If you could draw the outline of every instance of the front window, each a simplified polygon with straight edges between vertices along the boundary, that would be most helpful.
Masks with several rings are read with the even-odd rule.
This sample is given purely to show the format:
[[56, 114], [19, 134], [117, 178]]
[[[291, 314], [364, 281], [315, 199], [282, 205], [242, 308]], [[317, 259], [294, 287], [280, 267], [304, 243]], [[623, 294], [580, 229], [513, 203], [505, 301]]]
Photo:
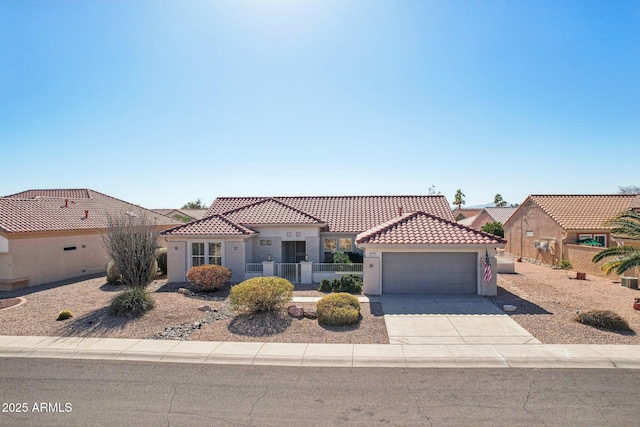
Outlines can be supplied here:
[[339, 247], [341, 252], [351, 252], [352, 250], [352, 240], [349, 238], [340, 238], [339, 241]]
[[222, 242], [191, 242], [191, 265], [194, 267], [206, 264], [211, 264], [222, 265]]
[[221, 242], [208, 242], [208, 264], [212, 264], [221, 265], [222, 263], [222, 259]]
[[192, 266], [194, 267], [199, 266], [205, 264], [205, 254], [204, 252], [205, 246], [203, 242], [193, 242], [191, 246], [192, 258]]
[[606, 247], [607, 245], [607, 239], [605, 234], [595, 234], [593, 239], [600, 243], [603, 247]]

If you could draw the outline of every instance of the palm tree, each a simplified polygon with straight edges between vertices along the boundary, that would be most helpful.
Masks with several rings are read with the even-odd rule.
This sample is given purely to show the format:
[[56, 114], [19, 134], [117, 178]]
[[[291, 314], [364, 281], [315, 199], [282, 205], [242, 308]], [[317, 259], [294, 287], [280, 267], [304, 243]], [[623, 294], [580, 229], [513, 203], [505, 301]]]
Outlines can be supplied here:
[[462, 191], [461, 189], [458, 189], [454, 197], [454, 205], [457, 205], [459, 210], [460, 208], [461, 210], [461, 205], [464, 205], [465, 203], [464, 197], [466, 197], [466, 196]]
[[507, 202], [503, 200], [502, 196], [500, 194], [496, 194], [494, 198], [494, 203], [496, 206], [497, 207], [503, 207], [507, 205]]
[[[608, 248], [601, 251], [592, 258], [592, 262], [596, 263], [606, 258], [615, 257], [614, 259], [604, 264], [601, 268], [607, 274], [614, 272], [620, 276], [627, 271], [636, 267], [640, 266], [640, 247], [622, 245], [622, 246]], [[640, 214], [632, 212], [624, 212], [605, 224], [613, 227], [610, 233], [631, 238], [636, 238], [640, 239]]]

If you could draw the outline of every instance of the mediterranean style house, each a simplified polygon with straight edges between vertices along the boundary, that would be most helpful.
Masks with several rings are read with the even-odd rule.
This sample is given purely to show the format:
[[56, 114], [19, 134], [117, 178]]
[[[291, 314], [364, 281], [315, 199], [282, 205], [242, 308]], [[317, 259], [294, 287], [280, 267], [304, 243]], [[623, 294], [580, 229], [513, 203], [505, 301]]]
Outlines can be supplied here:
[[153, 219], [159, 232], [182, 223], [146, 209], [89, 189], [49, 189], [45, 190], [29, 190], [0, 198], [0, 290], [8, 290], [105, 272], [108, 260], [103, 245], [102, 237], [106, 230], [109, 216], [124, 215], [147, 215]]
[[[364, 276], [364, 292], [368, 294], [395, 293], [460, 293], [495, 295], [497, 287], [494, 273], [488, 283], [483, 278], [483, 258], [487, 255], [495, 272], [494, 249], [504, 247], [505, 241], [499, 237], [457, 224], [444, 196], [319, 196], [315, 197], [220, 197], [213, 202], [205, 218], [172, 228], [163, 232], [168, 249], [168, 279], [173, 282], [184, 282], [190, 267], [206, 264], [224, 265], [232, 270], [232, 281], [236, 283], [255, 276], [282, 276], [295, 283], [317, 283], [324, 278], [334, 278], [344, 274], [359, 274]], [[346, 253], [355, 262], [337, 264], [332, 262], [335, 252]]]
[[614, 194], [616, 195], [529, 195], [525, 200], [503, 225], [506, 242], [505, 251], [517, 257], [536, 260], [545, 264], [556, 265], [562, 260], [569, 260], [576, 270], [602, 275], [600, 264], [596, 265], [591, 262], [592, 257], [603, 248], [616, 246], [620, 244], [634, 244], [638, 243], [611, 234], [610, 228], [603, 224], [624, 211], [633, 210], [636, 205], [640, 205], [640, 196]]

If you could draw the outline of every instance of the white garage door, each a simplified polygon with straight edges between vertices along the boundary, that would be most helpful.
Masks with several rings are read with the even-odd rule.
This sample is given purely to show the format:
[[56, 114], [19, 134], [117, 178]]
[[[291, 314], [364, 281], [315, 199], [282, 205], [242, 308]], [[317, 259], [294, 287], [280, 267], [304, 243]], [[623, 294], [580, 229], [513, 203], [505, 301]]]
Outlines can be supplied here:
[[383, 293], [447, 293], [476, 294], [477, 258], [477, 253], [399, 253], [385, 252], [382, 256], [382, 281]]

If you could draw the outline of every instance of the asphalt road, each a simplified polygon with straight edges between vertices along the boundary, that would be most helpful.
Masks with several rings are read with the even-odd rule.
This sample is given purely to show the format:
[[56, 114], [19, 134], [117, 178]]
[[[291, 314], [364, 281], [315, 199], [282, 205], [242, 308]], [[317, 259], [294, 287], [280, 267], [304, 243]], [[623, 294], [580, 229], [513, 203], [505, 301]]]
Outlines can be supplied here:
[[619, 369], [443, 369], [305, 368], [155, 363], [23, 358], [0, 359], [0, 426], [42, 425], [79, 426], [221, 426], [250, 425], [265, 426], [388, 425], [543, 426], [623, 426], [640, 425], [640, 371]]

